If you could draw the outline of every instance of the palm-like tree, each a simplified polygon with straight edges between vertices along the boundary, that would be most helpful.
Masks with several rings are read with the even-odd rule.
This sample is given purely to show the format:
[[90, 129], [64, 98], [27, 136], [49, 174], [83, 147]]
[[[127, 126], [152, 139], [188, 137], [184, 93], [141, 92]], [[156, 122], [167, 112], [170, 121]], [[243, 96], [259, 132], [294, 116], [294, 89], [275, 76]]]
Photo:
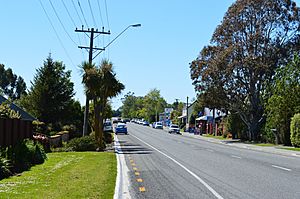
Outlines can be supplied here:
[[86, 88], [86, 93], [93, 102], [94, 108], [94, 126], [95, 136], [96, 140], [100, 147], [100, 148], [104, 147], [103, 136], [103, 121], [105, 118], [105, 108], [108, 103], [109, 99], [116, 96], [121, 93], [121, 91], [125, 88], [123, 84], [116, 78], [116, 74], [113, 70], [113, 64], [107, 60], [102, 60], [100, 67], [98, 67], [91, 65], [86, 66], [85, 74], [83, 76], [83, 82]]

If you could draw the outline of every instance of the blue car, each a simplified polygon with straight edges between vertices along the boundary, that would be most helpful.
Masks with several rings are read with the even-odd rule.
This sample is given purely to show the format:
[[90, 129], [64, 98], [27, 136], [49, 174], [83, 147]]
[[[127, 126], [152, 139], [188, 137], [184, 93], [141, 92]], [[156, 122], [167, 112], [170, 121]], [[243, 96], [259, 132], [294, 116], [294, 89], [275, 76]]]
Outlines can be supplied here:
[[126, 124], [122, 123], [118, 123], [116, 127], [115, 128], [115, 133], [116, 135], [122, 133], [126, 134], [127, 136], [128, 132], [127, 129]]

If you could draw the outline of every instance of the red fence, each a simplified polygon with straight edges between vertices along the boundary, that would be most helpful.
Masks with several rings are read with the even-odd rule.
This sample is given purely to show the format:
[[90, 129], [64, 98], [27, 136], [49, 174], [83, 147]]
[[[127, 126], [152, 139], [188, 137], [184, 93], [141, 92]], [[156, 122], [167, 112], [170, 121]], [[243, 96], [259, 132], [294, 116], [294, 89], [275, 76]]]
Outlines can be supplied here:
[[13, 145], [17, 143], [17, 142], [26, 138], [32, 138], [33, 136], [33, 130], [32, 121], [27, 121], [16, 119], [4, 119], [0, 118], [0, 146], [3, 147]]

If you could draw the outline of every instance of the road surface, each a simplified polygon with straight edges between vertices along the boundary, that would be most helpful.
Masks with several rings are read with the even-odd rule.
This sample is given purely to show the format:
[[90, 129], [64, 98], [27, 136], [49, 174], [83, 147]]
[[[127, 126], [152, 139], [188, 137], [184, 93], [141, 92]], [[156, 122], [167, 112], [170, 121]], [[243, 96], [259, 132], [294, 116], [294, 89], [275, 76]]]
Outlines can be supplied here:
[[300, 158], [283, 156], [218, 144], [179, 135], [170, 134], [165, 131], [135, 124], [127, 123], [129, 135], [117, 135], [129, 172], [128, 171], [129, 180], [129, 191], [131, 198], [185, 198], [237, 198], [241, 199], [284, 198], [300, 198]]

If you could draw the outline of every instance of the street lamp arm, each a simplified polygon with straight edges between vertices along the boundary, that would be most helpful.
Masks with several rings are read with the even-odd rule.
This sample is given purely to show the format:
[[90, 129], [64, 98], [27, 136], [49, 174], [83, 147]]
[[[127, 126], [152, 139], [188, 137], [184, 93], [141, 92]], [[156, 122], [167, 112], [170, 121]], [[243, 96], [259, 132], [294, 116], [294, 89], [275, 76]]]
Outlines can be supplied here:
[[128, 29], [131, 27], [139, 27], [142, 25], [140, 24], [133, 24], [135, 25], [130, 25], [127, 27], [120, 33], [110, 42], [103, 48], [105, 49], [110, 45], [119, 37]]
[[102, 49], [104, 50], [100, 50], [97, 54], [93, 59], [95, 58], [109, 46], [119, 37], [127, 30], [131, 27], [141, 27], [141, 24], [132, 24], [134, 25], [130, 25], [127, 27], [121, 32], [111, 41]]

